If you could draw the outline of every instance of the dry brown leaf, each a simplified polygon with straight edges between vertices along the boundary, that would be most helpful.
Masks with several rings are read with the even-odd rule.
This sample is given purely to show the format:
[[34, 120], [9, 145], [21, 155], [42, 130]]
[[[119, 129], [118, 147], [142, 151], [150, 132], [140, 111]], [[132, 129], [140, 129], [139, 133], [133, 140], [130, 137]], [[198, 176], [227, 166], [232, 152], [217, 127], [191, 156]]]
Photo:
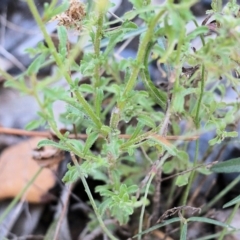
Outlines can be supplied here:
[[[3, 151], [0, 157], [0, 199], [13, 198], [22, 190], [27, 183], [34, 175], [38, 171], [40, 167], [36, 161], [33, 158], [32, 154], [33, 154], [32, 150], [35, 149], [39, 141], [44, 139], [42, 138], [36, 137], [20, 143], [16, 145], [10, 147]], [[56, 164], [51, 171], [49, 168], [44, 168], [32, 186], [28, 190], [24, 196], [24, 200], [35, 203], [45, 202], [52, 198], [48, 192], [55, 184], [56, 179], [52, 170], [56, 170], [57, 166]], [[58, 156], [62, 158], [62, 154]]]

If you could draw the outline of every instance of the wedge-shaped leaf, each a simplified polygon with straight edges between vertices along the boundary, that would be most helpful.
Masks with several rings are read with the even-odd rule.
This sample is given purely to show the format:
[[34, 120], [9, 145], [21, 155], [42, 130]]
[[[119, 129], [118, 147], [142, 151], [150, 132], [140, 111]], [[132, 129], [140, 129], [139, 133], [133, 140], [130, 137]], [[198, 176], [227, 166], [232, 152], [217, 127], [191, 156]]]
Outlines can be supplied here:
[[40, 148], [46, 146], [52, 146], [60, 149], [67, 150], [68, 150], [68, 148], [59, 143], [55, 142], [51, 140], [45, 139], [47, 140], [43, 140], [38, 143], [37, 147]]
[[42, 125], [43, 125], [45, 121], [42, 120], [44, 119], [37, 119], [39, 120], [34, 120], [28, 123], [25, 127], [25, 129], [29, 131], [35, 129], [36, 129]]
[[188, 181], [190, 173], [186, 173], [186, 174], [181, 175], [177, 177], [176, 182], [175, 184], [180, 187], [185, 185], [188, 184]]
[[155, 128], [156, 126], [155, 122], [151, 116], [145, 115], [139, 115], [141, 116], [137, 116], [139, 117], [137, 118], [140, 123], [144, 123], [143, 124], [152, 128]]
[[133, 186], [129, 186], [127, 189], [127, 191], [129, 194], [136, 193], [138, 191], [139, 187], [136, 185], [131, 185]]
[[123, 19], [130, 20], [136, 17], [138, 13], [136, 10], [133, 10], [126, 12], [123, 17]]
[[229, 207], [236, 204], [240, 202], [240, 195], [238, 196], [227, 203], [223, 205], [223, 208]]
[[79, 88], [80, 91], [83, 92], [89, 93], [93, 93], [94, 90], [92, 85], [88, 84], [81, 84]]
[[102, 108], [101, 109], [102, 102], [104, 97], [103, 90], [102, 88], [97, 88], [96, 91], [96, 96], [94, 106], [95, 104], [95, 110], [96, 114], [100, 117], [101, 110]]
[[[8, 81], [4, 81], [4, 87], [8, 87], [20, 90], [20, 92], [25, 93], [29, 93], [29, 89], [26, 85], [25, 80], [23, 76], [19, 76], [18, 78], [18, 82], [17, 80], [12, 80], [12, 78], [10, 79], [5, 79]], [[1, 73], [0, 75], [1, 77]]]
[[135, 23], [127, 20], [121, 25], [125, 28], [123, 29], [137, 29], [138, 27]]
[[78, 180], [80, 176], [79, 173], [79, 169], [76, 169], [80, 166], [76, 167], [75, 165], [73, 166], [69, 163], [67, 166], [68, 170], [64, 176], [62, 180], [63, 182], [70, 183], [74, 182]]
[[180, 89], [176, 90], [174, 99], [173, 100], [173, 107], [174, 111], [178, 112], [180, 113], [184, 111], [184, 107], [185, 97], [186, 96], [192, 93], [196, 92], [197, 91], [193, 88], [184, 89], [183, 87], [179, 87], [179, 88]]
[[142, 71], [142, 78], [144, 85], [147, 89], [152, 98], [159, 104], [159, 106], [163, 108], [164, 110], [166, 107], [167, 96], [166, 92], [163, 91], [155, 87], [155, 86], [151, 80], [147, 71], [145, 70], [146, 71]]
[[110, 198], [105, 199], [101, 204], [100, 203], [98, 210], [99, 208], [99, 212], [102, 217], [103, 215], [109, 207], [109, 205], [112, 201], [112, 199]]
[[136, 127], [135, 127], [133, 132], [130, 138], [128, 139], [131, 140], [135, 138], [139, 135], [142, 130], [144, 126], [144, 124], [143, 124], [139, 122], [138, 122]]
[[36, 74], [39, 70], [41, 67], [41, 66], [45, 60], [45, 54], [40, 54], [30, 65], [27, 70], [27, 74], [29, 75]]
[[227, 173], [240, 172], [240, 158], [236, 158], [234, 159], [233, 159], [226, 161], [218, 163], [211, 167], [210, 170], [214, 172], [221, 173]]
[[45, 87], [43, 91], [44, 93], [49, 99], [54, 100], [60, 100], [60, 97], [63, 101], [65, 98], [65, 97], [69, 97], [69, 92], [67, 92], [64, 88], [60, 87], [56, 87], [48, 88], [50, 87]]
[[122, 30], [120, 30], [115, 33], [111, 34], [111, 36], [109, 38], [109, 42], [105, 51], [104, 50], [104, 55], [106, 58], [109, 54], [114, 48], [118, 42], [122, 41], [122, 40], [124, 36], [124, 31]]
[[205, 26], [201, 26], [195, 29], [190, 33], [189, 33], [187, 37], [187, 41], [190, 41], [194, 39], [198, 36], [202, 34], [204, 34], [208, 32], [210, 30]]
[[61, 55], [63, 59], [67, 56], [67, 32], [65, 27], [63, 26], [59, 26], [57, 29], [58, 33], [59, 43], [59, 52]]
[[74, 148], [78, 151], [82, 151], [83, 149], [83, 142], [81, 140], [73, 139], [69, 139], [67, 140], [69, 144], [70, 143], [73, 147], [74, 145]]
[[89, 150], [95, 142], [96, 141], [98, 137], [98, 133], [97, 132], [93, 132], [89, 134], [87, 139], [85, 143], [85, 144], [83, 151], [84, 156]]

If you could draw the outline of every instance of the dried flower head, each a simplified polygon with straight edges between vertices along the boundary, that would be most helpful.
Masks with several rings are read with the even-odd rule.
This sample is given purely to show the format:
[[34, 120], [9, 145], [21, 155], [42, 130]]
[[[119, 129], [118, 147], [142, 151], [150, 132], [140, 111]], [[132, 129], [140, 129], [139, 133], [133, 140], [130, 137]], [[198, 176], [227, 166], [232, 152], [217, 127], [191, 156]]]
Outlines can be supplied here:
[[82, 25], [82, 21], [84, 18], [86, 14], [84, 4], [80, 2], [78, 1], [80, 0], [70, 0], [69, 2], [70, 4], [68, 9], [64, 12], [54, 17], [52, 20], [56, 20], [58, 21], [58, 25], [62, 25], [68, 28], [74, 28], [77, 30], [81, 30]]

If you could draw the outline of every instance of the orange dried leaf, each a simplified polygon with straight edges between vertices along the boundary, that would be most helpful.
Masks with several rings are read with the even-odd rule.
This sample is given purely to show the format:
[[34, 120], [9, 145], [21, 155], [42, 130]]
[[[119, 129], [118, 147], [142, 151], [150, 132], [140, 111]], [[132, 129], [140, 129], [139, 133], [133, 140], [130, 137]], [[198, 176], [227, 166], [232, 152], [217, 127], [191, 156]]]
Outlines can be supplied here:
[[[37, 162], [33, 160], [32, 151], [37, 145], [40, 140], [43, 140], [43, 138], [36, 137], [20, 143], [16, 145], [10, 147], [3, 151], [0, 157], [0, 199], [13, 198], [22, 190], [27, 183], [34, 175], [40, 167]], [[51, 169], [44, 168], [32, 186], [28, 190], [24, 196], [24, 200], [35, 203], [45, 202], [50, 199], [50, 195], [48, 192], [55, 184], [56, 179]], [[54, 166], [56, 171], [57, 165]]]

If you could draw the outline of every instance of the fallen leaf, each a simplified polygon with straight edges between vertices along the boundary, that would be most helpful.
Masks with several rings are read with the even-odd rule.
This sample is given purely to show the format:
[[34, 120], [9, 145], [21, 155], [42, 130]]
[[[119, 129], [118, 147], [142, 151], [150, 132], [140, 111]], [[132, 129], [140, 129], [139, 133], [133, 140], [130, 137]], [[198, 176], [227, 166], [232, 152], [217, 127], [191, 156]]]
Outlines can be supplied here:
[[[36, 137], [12, 146], [3, 151], [0, 157], [0, 199], [13, 198], [22, 190], [27, 183], [34, 175], [38, 171], [40, 167], [38, 163], [33, 160], [33, 154], [32, 150], [36, 148], [39, 141], [44, 139], [42, 138]], [[49, 201], [53, 197], [48, 192], [55, 185], [56, 179], [53, 171], [57, 169], [57, 165], [54, 165], [51, 170], [48, 168], [44, 168], [36, 180], [28, 190], [24, 196], [24, 200], [34, 203], [40, 203]], [[62, 158], [62, 154], [58, 156]]]

